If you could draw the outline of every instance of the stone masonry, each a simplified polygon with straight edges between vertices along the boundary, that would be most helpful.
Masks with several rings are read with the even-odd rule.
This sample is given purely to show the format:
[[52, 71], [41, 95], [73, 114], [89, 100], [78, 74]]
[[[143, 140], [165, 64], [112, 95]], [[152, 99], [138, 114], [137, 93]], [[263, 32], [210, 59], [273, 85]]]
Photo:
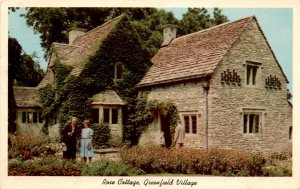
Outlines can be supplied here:
[[[289, 138], [289, 129], [292, 125], [292, 106], [288, 103], [287, 96], [287, 80], [256, 20], [252, 19], [247, 24], [225, 54], [220, 62], [213, 71], [209, 79], [208, 100], [208, 148], [234, 149], [256, 151], [279, 151], [286, 150], [291, 147], [291, 141]], [[203, 85], [203, 79], [194, 79], [173, 83], [169, 82], [164, 84], [156, 85], [149, 85], [151, 77], [156, 72], [152, 72], [144, 80], [148, 86], [143, 90], [149, 92], [148, 96], [148, 100], [172, 100], [178, 109], [181, 120], [185, 114], [197, 114], [197, 134], [185, 134], [185, 147], [201, 148], [205, 147], [205, 122], [206, 118], [205, 109], [205, 95]], [[260, 114], [259, 129], [258, 133], [244, 132], [244, 115], [249, 114], [254, 112]], [[152, 136], [160, 134], [160, 126], [159, 115], [155, 121], [147, 131], [141, 135], [140, 145], [144, 145], [153, 140], [160, 140]], [[254, 62], [257, 68], [255, 85], [247, 85], [247, 64]], [[222, 82], [222, 75], [229, 72], [235, 73], [237, 78], [234, 82]], [[277, 78], [276, 84], [281, 83], [280, 87], [274, 88], [266, 87], [266, 79], [271, 77]], [[158, 63], [155, 69], [159, 70], [161, 66]], [[159, 77], [165, 77], [161, 75]]]

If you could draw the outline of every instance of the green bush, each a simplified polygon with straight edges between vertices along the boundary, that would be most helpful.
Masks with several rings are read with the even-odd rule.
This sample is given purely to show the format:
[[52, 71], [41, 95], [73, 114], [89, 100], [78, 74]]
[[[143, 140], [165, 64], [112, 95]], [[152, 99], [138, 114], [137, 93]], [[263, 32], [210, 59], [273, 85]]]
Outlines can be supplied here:
[[59, 145], [58, 143], [52, 143], [51, 139], [49, 137], [45, 136], [38, 136], [34, 137], [30, 136], [26, 137], [11, 135], [9, 135], [8, 138], [9, 142], [8, 153], [8, 158], [13, 159], [11, 158], [16, 158], [24, 160], [31, 159], [34, 157], [44, 157], [49, 156], [56, 155], [60, 152]]
[[106, 148], [110, 147], [109, 140], [111, 135], [110, 134], [110, 129], [109, 124], [101, 122], [101, 124], [92, 124], [91, 128], [94, 130], [93, 140], [93, 144], [94, 148]]
[[81, 173], [82, 176], [129, 176], [140, 175], [144, 173], [142, 171], [131, 167], [123, 163], [119, 162], [110, 161], [104, 160], [98, 160], [100, 161], [96, 161], [89, 165], [84, 167]]
[[262, 168], [263, 174], [265, 176], [292, 176], [292, 153], [291, 151], [287, 151], [285, 152], [275, 152], [267, 155], [267, 161], [266, 165]]
[[41, 159], [33, 160], [29, 160], [23, 161], [15, 159], [9, 160], [8, 165], [8, 175], [11, 176], [80, 176], [81, 170], [84, 165], [80, 163], [75, 164], [71, 161], [66, 160], [56, 157], [46, 157]]
[[262, 154], [246, 152], [241, 152], [230, 150], [224, 150], [214, 149], [206, 151], [207, 150], [203, 150], [184, 148], [180, 149], [172, 148], [168, 149], [159, 147], [150, 147], [146, 148], [136, 147], [126, 149], [125, 148], [121, 150], [121, 157], [123, 162], [137, 168], [141, 169], [146, 173], [152, 174], [153, 173], [172, 173], [195, 174], [211, 175], [234, 176], [258, 176], [263, 175], [262, 167], [264, 166], [266, 161]]

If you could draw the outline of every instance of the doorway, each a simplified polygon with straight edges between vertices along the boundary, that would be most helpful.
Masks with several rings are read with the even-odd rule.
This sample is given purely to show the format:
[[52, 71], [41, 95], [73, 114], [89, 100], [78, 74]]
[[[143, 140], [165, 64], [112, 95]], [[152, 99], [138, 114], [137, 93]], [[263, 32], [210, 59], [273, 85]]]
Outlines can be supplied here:
[[160, 119], [161, 131], [164, 132], [165, 144], [167, 148], [171, 146], [172, 144], [172, 139], [170, 131], [170, 118], [166, 116], [162, 115], [160, 115]]

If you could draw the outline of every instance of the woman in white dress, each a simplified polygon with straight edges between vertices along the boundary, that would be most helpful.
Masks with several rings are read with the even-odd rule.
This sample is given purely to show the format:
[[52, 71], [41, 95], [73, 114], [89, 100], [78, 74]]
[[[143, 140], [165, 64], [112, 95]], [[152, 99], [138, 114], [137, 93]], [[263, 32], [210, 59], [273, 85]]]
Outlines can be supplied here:
[[84, 162], [89, 163], [91, 162], [92, 158], [94, 155], [92, 143], [92, 137], [94, 132], [93, 129], [89, 128], [90, 124], [90, 120], [83, 120], [85, 121], [83, 123], [84, 127], [81, 132], [81, 137], [80, 154], [81, 156], [84, 160]]

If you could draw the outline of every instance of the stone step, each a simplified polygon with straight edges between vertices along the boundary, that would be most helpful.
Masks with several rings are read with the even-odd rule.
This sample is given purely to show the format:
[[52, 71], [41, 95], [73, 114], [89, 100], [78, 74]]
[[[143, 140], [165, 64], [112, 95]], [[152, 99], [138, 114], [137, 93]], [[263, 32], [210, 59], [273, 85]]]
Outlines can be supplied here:
[[119, 151], [119, 149], [115, 148], [109, 148], [105, 149], [94, 149], [94, 153], [97, 154], [103, 154], [114, 153], [118, 153]]

